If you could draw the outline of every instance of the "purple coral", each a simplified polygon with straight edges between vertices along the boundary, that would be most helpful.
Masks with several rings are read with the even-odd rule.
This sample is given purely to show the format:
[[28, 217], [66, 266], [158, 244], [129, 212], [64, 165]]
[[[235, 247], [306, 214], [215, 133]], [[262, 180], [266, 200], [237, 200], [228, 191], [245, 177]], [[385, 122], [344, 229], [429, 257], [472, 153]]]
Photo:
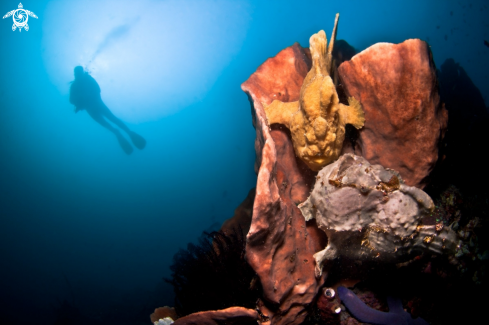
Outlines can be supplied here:
[[354, 292], [344, 287], [341, 286], [336, 289], [341, 300], [351, 313], [356, 318], [362, 322], [381, 325], [429, 325], [426, 321], [421, 318], [413, 319], [410, 314], [404, 311], [401, 300], [396, 298], [388, 297], [387, 300], [389, 312], [384, 312], [370, 308], [361, 300], [356, 296]]

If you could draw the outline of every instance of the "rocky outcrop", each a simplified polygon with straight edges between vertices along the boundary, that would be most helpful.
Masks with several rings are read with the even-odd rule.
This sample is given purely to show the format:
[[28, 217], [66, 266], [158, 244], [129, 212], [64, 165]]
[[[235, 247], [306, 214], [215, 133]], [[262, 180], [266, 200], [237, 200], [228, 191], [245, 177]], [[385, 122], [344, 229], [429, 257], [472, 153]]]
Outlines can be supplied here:
[[302, 82], [308, 71], [311, 63], [307, 52], [296, 44], [279, 52], [276, 57], [268, 59], [241, 87], [247, 93], [253, 106], [254, 116], [254, 125], [257, 133], [255, 144], [257, 158], [255, 164], [258, 175], [251, 227], [247, 236], [246, 255], [248, 261], [259, 277], [263, 288], [263, 298], [259, 305], [260, 312], [274, 324], [301, 324], [307, 315], [306, 308], [313, 300], [324, 281], [323, 277], [315, 278], [314, 273], [314, 263], [313, 254], [324, 247], [325, 237], [313, 221], [306, 223], [297, 205], [306, 199], [313, 184], [315, 175], [303, 162], [296, 158], [289, 131], [285, 127], [277, 125], [270, 130], [262, 104], [268, 105], [275, 99], [279, 99], [283, 102], [297, 101]]
[[378, 43], [355, 55], [352, 59], [341, 64], [338, 71], [343, 86], [348, 96], [352, 96], [361, 102], [365, 115], [365, 126], [359, 132], [355, 154], [365, 157], [369, 162], [399, 171], [407, 185], [423, 188], [427, 183], [427, 178], [438, 159], [438, 145], [447, 127], [448, 113], [441, 103], [439, 98], [435, 67], [428, 44], [418, 39], [411, 39], [399, 44]]
[[150, 315], [150, 319], [153, 323], [159, 320], [159, 319], [163, 319], [167, 317], [169, 317], [173, 320], [177, 320], [178, 316], [174, 308], [167, 306], [163, 306], [165, 307], [160, 307], [155, 309], [154, 311], [155, 312]]
[[297, 100], [300, 94], [300, 90], [304, 78], [311, 66], [310, 50], [303, 48], [297, 43], [292, 46], [281, 51], [276, 57], [269, 59], [263, 64], [242, 84], [242, 88], [248, 96], [252, 107], [252, 121], [253, 125], [257, 131], [257, 136], [255, 140], [255, 150], [257, 157], [255, 161], [255, 172], [258, 174], [262, 158], [262, 149], [265, 141], [260, 130], [262, 126], [266, 127], [266, 117], [261, 103], [268, 105], [275, 99], [285, 102], [291, 102]]
[[227, 309], [212, 311], [207, 311], [195, 313], [189, 315], [178, 319], [172, 325], [219, 325], [223, 324], [230, 325], [256, 325], [259, 316], [256, 310], [247, 309], [242, 307], [232, 307]]

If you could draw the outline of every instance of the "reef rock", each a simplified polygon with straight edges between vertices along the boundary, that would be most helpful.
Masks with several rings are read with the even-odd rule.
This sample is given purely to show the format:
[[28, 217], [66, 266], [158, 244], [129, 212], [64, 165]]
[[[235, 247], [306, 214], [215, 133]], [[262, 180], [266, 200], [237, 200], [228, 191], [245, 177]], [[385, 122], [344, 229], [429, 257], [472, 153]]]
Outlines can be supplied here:
[[241, 87], [248, 95], [252, 108], [252, 122], [254, 127], [257, 131], [257, 136], [255, 140], [255, 151], [257, 155], [254, 168], [256, 173], [258, 174], [262, 159], [262, 150], [265, 140], [261, 133], [261, 125], [257, 125], [263, 120], [266, 121], [266, 116], [262, 105], [269, 105], [276, 99], [284, 102], [288, 102], [298, 100], [302, 83], [311, 66], [311, 59], [309, 50], [303, 48], [297, 43], [283, 50], [275, 57], [269, 59], [256, 70]]
[[163, 307], [155, 308], [154, 313], [153, 312], [150, 316], [151, 322], [156, 322], [161, 319], [164, 319], [168, 317], [172, 319], [173, 320], [177, 320], [178, 316], [174, 308], [169, 306], [165, 306]]
[[290, 134], [285, 127], [278, 125], [269, 128], [262, 103], [268, 105], [277, 98], [284, 102], [298, 100], [302, 83], [311, 65], [307, 50], [302, 49], [297, 43], [268, 60], [259, 67], [241, 87], [248, 95], [252, 104], [253, 121], [256, 131], [255, 149], [257, 157], [255, 167], [258, 172], [256, 192], [253, 208], [252, 221], [247, 237], [246, 256], [249, 263], [258, 275], [263, 289], [263, 298], [259, 305], [260, 312], [270, 319], [271, 324], [301, 324], [307, 315], [307, 310], [324, 281], [323, 277], [315, 278], [314, 273], [314, 265], [313, 254], [324, 247], [326, 240], [324, 233], [320, 231], [314, 221], [306, 222], [297, 206], [306, 199], [314, 182], [314, 174], [301, 160], [296, 158]]
[[333, 58], [332, 54], [339, 14], [337, 14], [334, 28], [328, 48], [325, 32], [321, 30], [310, 37], [310, 50], [312, 58], [312, 67], [306, 76], [301, 87], [299, 100], [292, 102], [282, 102], [276, 99], [269, 105], [264, 107], [269, 124], [278, 123], [285, 125], [290, 131], [296, 155], [302, 159], [311, 170], [318, 171], [323, 167], [337, 159], [340, 155], [345, 137], [345, 125], [350, 124], [359, 129], [364, 125], [364, 115], [360, 103], [353, 97], [348, 98], [349, 106], [340, 103], [335, 84], [330, 76]]
[[423, 226], [420, 221], [425, 216], [432, 212], [434, 208], [433, 202], [427, 194], [418, 188], [405, 185], [399, 174], [392, 170], [386, 169], [379, 165], [371, 165], [365, 158], [346, 153], [334, 163], [327, 166], [318, 173], [316, 183], [310, 196], [305, 202], [299, 205], [306, 221], [315, 218], [320, 228], [327, 234], [328, 243], [325, 249], [316, 253], [314, 257], [316, 261], [316, 275], [320, 276], [325, 263], [341, 256], [356, 260], [375, 259], [380, 262], [393, 262], [415, 250], [429, 250], [437, 253], [448, 252], [454, 253], [460, 244], [454, 231], [447, 227], [438, 229], [434, 226]]
[[407, 185], [423, 188], [427, 183], [427, 178], [438, 159], [438, 144], [443, 137], [447, 126], [448, 112], [442, 105], [439, 98], [435, 67], [428, 44], [418, 39], [411, 39], [399, 44], [378, 43], [355, 55], [352, 59], [341, 64], [338, 70], [341, 81], [347, 95], [355, 97], [361, 104], [365, 114], [365, 125], [359, 132], [355, 154], [363, 156], [372, 164], [378, 164], [399, 171]]
[[339, 325], [340, 323], [341, 302], [338, 296], [333, 288], [326, 288], [326, 287], [322, 289], [322, 294], [319, 295], [316, 303], [319, 314], [324, 324]]
[[223, 310], [207, 311], [194, 313], [176, 320], [172, 325], [219, 325], [223, 324], [230, 325], [256, 325], [259, 318], [259, 316], [256, 310], [247, 309], [242, 307], [231, 307]]

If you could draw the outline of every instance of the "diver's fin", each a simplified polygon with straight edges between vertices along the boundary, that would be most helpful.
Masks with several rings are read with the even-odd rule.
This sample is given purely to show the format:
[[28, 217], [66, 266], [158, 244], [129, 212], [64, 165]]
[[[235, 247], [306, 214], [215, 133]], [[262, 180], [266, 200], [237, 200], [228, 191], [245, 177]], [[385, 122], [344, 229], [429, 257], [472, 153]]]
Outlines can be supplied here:
[[130, 136], [131, 140], [136, 147], [141, 150], [145, 148], [146, 144], [146, 140], [141, 136], [137, 134], [134, 132], [131, 131], [127, 134]]
[[364, 126], [365, 120], [364, 112], [360, 103], [360, 102], [353, 97], [348, 97], [349, 106], [343, 105], [343, 107], [340, 111], [343, 118], [344, 124], [352, 124], [355, 128], [359, 129]]
[[133, 149], [129, 142], [119, 133], [116, 133], [116, 136], [121, 147], [127, 155], [130, 155], [133, 151]]
[[279, 123], [284, 125], [289, 128], [290, 120], [293, 114], [299, 110], [299, 101], [291, 102], [282, 102], [275, 99], [271, 104], [267, 106], [263, 105], [269, 125], [271, 125], [275, 123]]

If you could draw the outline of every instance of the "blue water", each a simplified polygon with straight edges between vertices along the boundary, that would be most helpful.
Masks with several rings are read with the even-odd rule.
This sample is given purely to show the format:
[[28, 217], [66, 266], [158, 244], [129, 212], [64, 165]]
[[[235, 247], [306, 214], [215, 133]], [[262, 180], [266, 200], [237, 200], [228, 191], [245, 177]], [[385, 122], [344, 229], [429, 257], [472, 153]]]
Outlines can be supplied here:
[[[487, 105], [489, 101], [489, 48], [482, 42], [489, 39], [489, 4], [484, 1], [307, 1], [218, 1], [147, 1], [137, 5], [128, 1], [25, 1], [24, 8], [37, 14], [38, 19], [28, 17], [29, 30], [12, 31], [12, 17], [2, 19], [0, 26], [0, 322], [52, 324], [55, 311], [65, 299], [85, 313], [110, 323], [110, 314], [136, 315], [139, 311], [172, 304], [172, 289], [161, 280], [170, 275], [169, 266], [176, 251], [197, 239], [204, 230], [217, 230], [256, 184], [254, 143], [255, 133], [251, 121], [250, 105], [240, 86], [265, 60], [296, 41], [306, 48], [310, 36], [323, 28], [330, 35], [336, 12], [341, 14], [337, 39], [344, 39], [360, 51], [377, 42], [398, 43], [410, 38], [420, 38], [429, 42], [438, 68], [447, 58], [453, 58], [463, 67], [482, 93]], [[93, 121], [85, 111], [75, 113], [68, 100], [69, 82], [73, 80], [73, 69], [77, 64], [87, 67], [102, 89], [102, 98], [115, 115], [147, 140], [147, 147], [126, 156], [112, 134]], [[18, 8], [18, 2], [2, 0], [0, 6], [1, 15]]]

